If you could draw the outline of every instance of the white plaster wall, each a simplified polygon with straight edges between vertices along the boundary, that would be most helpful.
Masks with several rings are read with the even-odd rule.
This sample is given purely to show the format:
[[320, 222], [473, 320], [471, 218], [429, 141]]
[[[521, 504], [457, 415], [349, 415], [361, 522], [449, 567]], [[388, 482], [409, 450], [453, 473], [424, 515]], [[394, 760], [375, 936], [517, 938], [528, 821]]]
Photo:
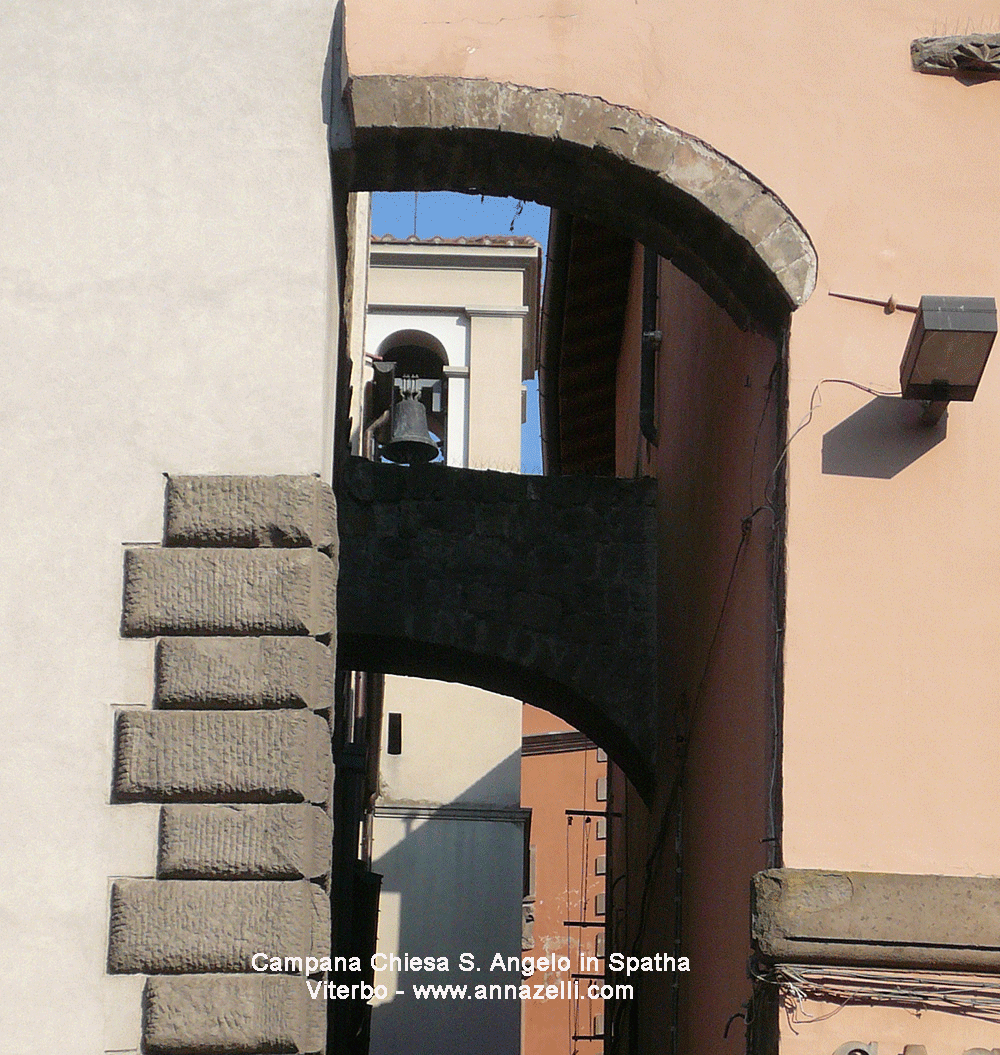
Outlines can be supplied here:
[[[386, 339], [401, 330], [419, 330], [440, 340], [448, 356], [448, 365], [460, 367], [468, 365], [469, 318], [460, 311], [394, 311], [371, 311], [367, 318], [365, 348], [366, 353], [373, 356], [377, 354], [380, 346]], [[371, 368], [367, 367], [366, 380], [371, 378]]]
[[471, 686], [398, 676], [385, 677], [385, 711], [402, 713], [402, 754], [386, 754], [388, 722], [383, 720], [383, 740], [380, 767], [380, 791], [383, 801], [418, 803], [473, 803], [500, 806], [518, 806], [520, 799], [521, 702]]
[[[515, 821], [433, 818], [375, 817], [375, 840], [381, 851], [372, 868], [384, 875], [379, 915], [379, 951], [398, 955], [447, 957], [448, 972], [379, 972], [375, 983], [388, 986], [389, 997], [372, 1015], [371, 1055], [397, 1055], [400, 1051], [421, 1055], [510, 1055], [520, 1050], [520, 1000], [474, 1000], [475, 985], [520, 982], [519, 976], [488, 970], [495, 954], [520, 957], [523, 826]], [[413, 994], [413, 984], [468, 985], [467, 999], [418, 1000]], [[477, 970], [464, 972], [459, 967], [461, 953], [472, 953]]]
[[153, 871], [155, 807], [109, 807], [112, 710], [120, 704], [148, 705], [151, 692], [151, 644], [119, 640], [122, 541], [160, 538], [163, 472], [329, 472], [332, 314], [329, 178], [322, 110], [322, 79], [333, 17], [331, 0], [119, 0], [114, 4], [7, 0], [0, 23], [0, 317], [4, 436], [0, 449], [0, 674], [2, 806], [0, 918], [5, 943], [0, 991], [4, 1051], [86, 1053], [137, 1047], [140, 979], [106, 978], [108, 876]]

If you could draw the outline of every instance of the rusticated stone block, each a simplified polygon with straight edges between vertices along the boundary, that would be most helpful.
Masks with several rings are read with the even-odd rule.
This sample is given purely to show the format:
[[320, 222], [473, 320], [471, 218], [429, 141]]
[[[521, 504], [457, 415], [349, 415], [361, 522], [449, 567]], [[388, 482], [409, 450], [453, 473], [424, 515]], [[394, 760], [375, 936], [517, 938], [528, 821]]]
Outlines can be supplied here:
[[143, 1050], [151, 1055], [182, 1055], [228, 1053], [313, 1053], [323, 1050], [325, 1031], [325, 1000], [311, 999], [304, 978], [286, 976], [250, 977], [219, 975], [186, 975], [171, 977], [152, 977], [146, 982], [143, 1023]]
[[625, 107], [609, 106], [606, 110], [605, 120], [603, 126], [596, 135], [595, 145], [617, 157], [630, 161], [634, 160], [636, 147], [644, 131], [648, 129], [650, 122], [649, 118]]
[[753, 879], [753, 939], [761, 955], [774, 962], [841, 964], [876, 967], [899, 966], [940, 970], [996, 970], [1000, 965], [1000, 879], [995, 878], [781, 869], [759, 872]]
[[329, 486], [313, 476], [178, 476], [167, 478], [164, 545], [175, 546], [269, 547], [310, 547], [327, 548], [336, 545], [337, 537], [335, 497]]
[[324, 811], [314, 805], [167, 805], [161, 809], [158, 865], [157, 872], [159, 878], [292, 879], [321, 877], [329, 872], [331, 861], [332, 833], [331, 821]]
[[322, 803], [328, 800], [333, 779], [329, 727], [321, 717], [307, 712], [159, 711], [131, 710], [118, 712], [113, 793], [115, 801], [286, 802], [304, 801]]
[[314, 549], [176, 549], [151, 547], [126, 549], [122, 631], [124, 636], [293, 634], [317, 636], [331, 632], [335, 626], [337, 567], [331, 559]]
[[495, 129], [499, 127], [498, 101], [499, 85], [494, 82], [483, 80], [473, 79], [466, 82], [464, 90], [466, 123], [467, 127], [479, 129]]
[[112, 973], [186, 974], [207, 972], [251, 973], [251, 958], [257, 951], [277, 956], [329, 956], [330, 924], [330, 902], [321, 888], [309, 882], [246, 882], [125, 880], [115, 881], [112, 890], [108, 971]]
[[586, 96], [572, 94], [565, 97], [560, 136], [562, 138], [585, 147], [593, 147], [607, 126], [607, 106], [603, 101]]
[[395, 85], [390, 77], [353, 77], [346, 86], [345, 94], [349, 104], [349, 113], [355, 130], [382, 124], [388, 116], [391, 120], [394, 107]]
[[299, 707], [323, 709], [331, 706], [334, 692], [335, 650], [309, 638], [285, 637], [260, 637], [256, 638], [164, 638], [157, 643], [154, 705], [160, 708], [225, 709], [249, 709]]
[[430, 85], [427, 79], [397, 77], [393, 79], [394, 90], [393, 97], [393, 123], [395, 128], [425, 127], [430, 123], [431, 105]]

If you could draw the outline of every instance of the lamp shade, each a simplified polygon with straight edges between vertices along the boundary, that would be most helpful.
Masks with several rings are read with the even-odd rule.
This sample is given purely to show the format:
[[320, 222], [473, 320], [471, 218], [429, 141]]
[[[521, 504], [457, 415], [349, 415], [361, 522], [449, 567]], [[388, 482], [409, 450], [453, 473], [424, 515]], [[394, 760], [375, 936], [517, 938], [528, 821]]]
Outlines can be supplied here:
[[997, 332], [997, 311], [995, 298], [985, 297], [958, 297], [924, 296], [920, 302], [900, 368], [902, 398], [938, 401], [973, 400]]

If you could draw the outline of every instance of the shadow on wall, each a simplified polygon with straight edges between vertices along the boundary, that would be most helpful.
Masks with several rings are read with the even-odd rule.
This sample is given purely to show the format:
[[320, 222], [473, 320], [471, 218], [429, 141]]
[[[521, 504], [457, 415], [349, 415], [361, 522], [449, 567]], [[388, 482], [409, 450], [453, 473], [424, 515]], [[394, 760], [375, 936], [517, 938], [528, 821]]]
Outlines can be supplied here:
[[[384, 876], [379, 914], [379, 949], [387, 954], [447, 957], [449, 971], [377, 973], [376, 983], [388, 986], [390, 1000], [373, 1008], [370, 1052], [379, 1055], [404, 1051], [416, 1055], [508, 1055], [520, 1049], [520, 1001], [471, 999], [476, 984], [519, 983], [519, 976], [488, 970], [494, 954], [520, 957], [524, 855], [524, 823], [518, 809], [486, 806], [509, 777], [510, 766], [520, 766], [520, 752], [510, 756], [447, 805], [427, 808], [423, 816], [403, 816], [406, 807], [388, 805], [376, 814], [376, 854], [372, 869]], [[413, 985], [467, 985], [469, 998], [417, 999]], [[462, 952], [474, 955], [476, 971], [461, 971], [459, 965]]]
[[823, 435], [821, 471], [825, 474], [890, 480], [943, 440], [947, 433], [947, 410], [935, 426], [919, 424], [923, 406], [917, 401], [891, 397], [877, 397]]

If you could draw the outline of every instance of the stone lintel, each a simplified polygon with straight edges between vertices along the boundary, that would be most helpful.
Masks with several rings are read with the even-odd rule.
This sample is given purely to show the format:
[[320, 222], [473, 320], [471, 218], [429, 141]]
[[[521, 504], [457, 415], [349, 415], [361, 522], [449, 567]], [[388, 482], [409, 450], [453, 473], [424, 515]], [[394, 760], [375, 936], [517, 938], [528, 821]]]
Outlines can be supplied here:
[[162, 638], [157, 645], [154, 701], [157, 708], [224, 709], [310, 708], [327, 709], [333, 702], [335, 667], [335, 650], [313, 639], [301, 637], [203, 638]]
[[332, 784], [331, 744], [328, 724], [319, 716], [308, 712], [165, 711], [121, 710], [117, 716], [113, 797], [116, 802], [327, 802]]
[[247, 547], [335, 547], [337, 539], [335, 499], [331, 488], [315, 476], [170, 476], [167, 481], [164, 541], [166, 546]]
[[108, 971], [114, 973], [180, 974], [195, 973], [252, 973], [251, 958], [257, 951], [283, 957], [329, 956], [330, 924], [330, 901], [321, 888], [309, 882], [236, 882], [120, 879], [112, 887]]
[[819, 963], [879, 967], [898, 966], [942, 970], [979, 970], [1000, 968], [1000, 878], [783, 869], [774, 869], [758, 873], [753, 880], [753, 940], [760, 954], [769, 961], [781, 963]]
[[152, 547], [126, 549], [122, 629], [125, 637], [145, 637], [161, 635], [299, 635], [318, 636], [335, 630], [337, 566], [330, 558], [313, 549], [176, 549]]
[[252, 977], [225, 975], [152, 976], [146, 983], [143, 1022], [143, 1050], [151, 1055], [189, 1055], [193, 1053], [255, 1053], [264, 1052], [309, 1055], [324, 1050], [326, 1000], [311, 998], [304, 978], [284, 976]]
[[322, 809], [306, 804], [283, 805], [166, 805], [161, 810], [157, 875], [162, 879], [212, 878], [286, 880], [321, 877], [329, 872], [331, 862], [332, 832], [330, 819]]

